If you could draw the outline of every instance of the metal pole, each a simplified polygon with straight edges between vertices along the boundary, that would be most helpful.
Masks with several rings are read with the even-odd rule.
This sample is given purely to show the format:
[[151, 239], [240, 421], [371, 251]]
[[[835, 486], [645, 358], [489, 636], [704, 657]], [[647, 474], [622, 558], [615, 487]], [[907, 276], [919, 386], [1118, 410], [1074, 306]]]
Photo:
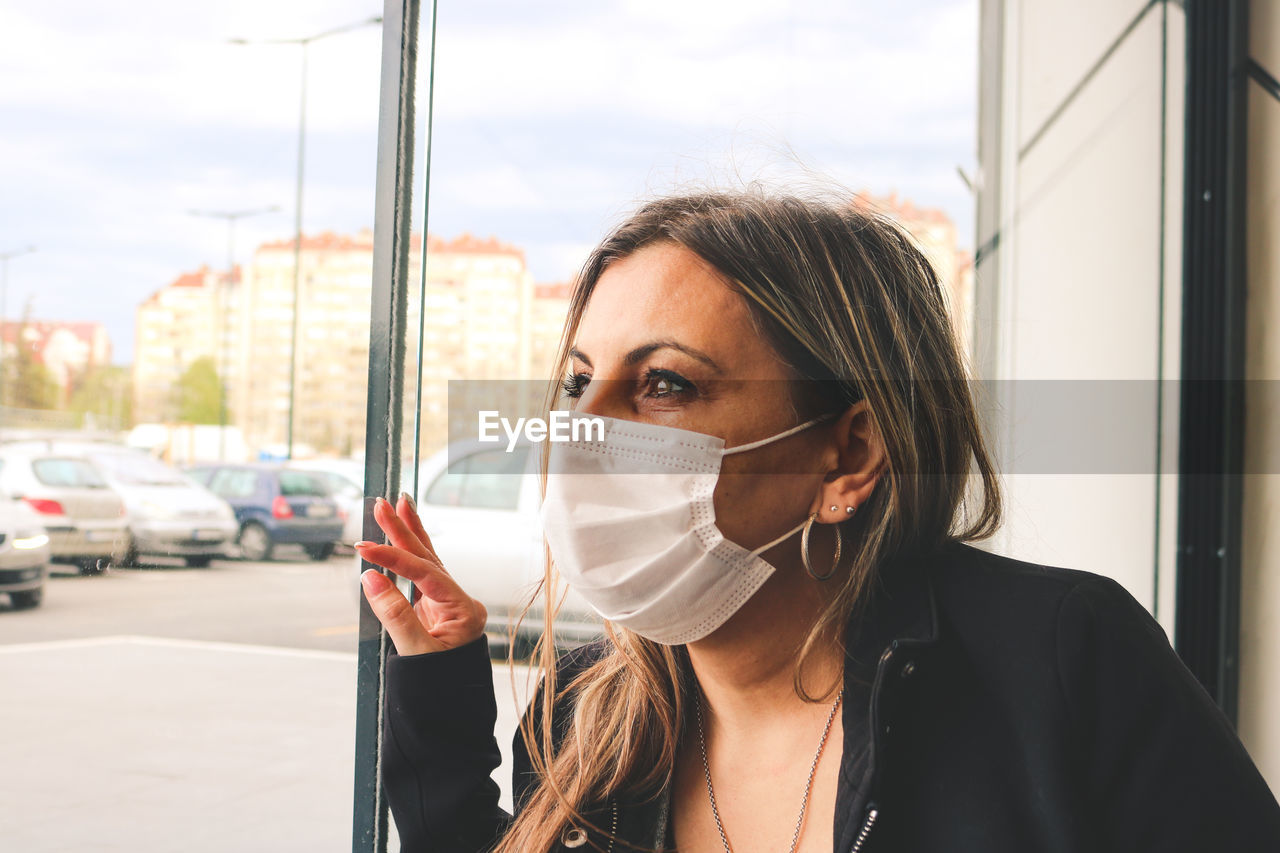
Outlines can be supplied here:
[[289, 391], [286, 459], [293, 459], [294, 437], [294, 416], [296, 392], [297, 337], [299, 324], [301, 248], [302, 242], [302, 216], [306, 115], [308, 55], [309, 39], [300, 41], [302, 49], [300, 111], [295, 196], [295, 232], [293, 278], [293, 287], [289, 371]]
[[229, 292], [234, 283], [235, 269], [234, 237], [236, 217], [228, 217], [228, 250], [227, 277], [219, 291], [219, 314], [217, 352], [219, 383], [219, 451], [218, 458], [220, 462], [226, 462], [227, 390], [227, 341], [229, 301]]
[[[420, 0], [384, 0], [385, 25], [383, 32], [375, 204], [369, 368], [367, 389], [364, 538], [375, 541], [383, 536], [372, 514], [374, 496], [391, 495], [399, 488], [405, 381], [405, 361], [412, 207], [414, 100]], [[361, 595], [359, 622], [353, 832], [353, 853], [384, 853], [387, 847], [388, 809], [380, 782], [385, 663], [391, 641]]]
[[1248, 78], [1238, 72], [1248, 56], [1248, 1], [1193, 0], [1186, 4], [1186, 100], [1183, 196], [1183, 297], [1179, 395], [1178, 536], [1174, 648], [1234, 726], [1238, 709], [1244, 452], [1246, 289], [1245, 221]]
[[298, 314], [300, 287], [300, 260], [302, 236], [302, 210], [305, 140], [308, 47], [311, 42], [371, 25], [382, 24], [382, 17], [376, 16], [365, 20], [330, 29], [302, 38], [280, 39], [231, 39], [230, 43], [242, 45], [253, 44], [283, 44], [298, 45], [302, 47], [302, 62], [301, 97], [295, 206], [295, 230], [292, 321], [289, 366], [289, 391], [287, 437], [287, 459], [293, 458], [295, 391], [297, 348]]
[[279, 207], [274, 205], [264, 208], [235, 211], [214, 211], [190, 210], [190, 215], [224, 219], [228, 225], [228, 246], [227, 277], [218, 291], [219, 316], [217, 338], [215, 349], [220, 390], [219, 411], [219, 461], [225, 461], [225, 432], [227, 424], [227, 376], [228, 372], [227, 351], [229, 301], [229, 291], [233, 283], [235, 271], [234, 238], [235, 222], [242, 218], [278, 211]]

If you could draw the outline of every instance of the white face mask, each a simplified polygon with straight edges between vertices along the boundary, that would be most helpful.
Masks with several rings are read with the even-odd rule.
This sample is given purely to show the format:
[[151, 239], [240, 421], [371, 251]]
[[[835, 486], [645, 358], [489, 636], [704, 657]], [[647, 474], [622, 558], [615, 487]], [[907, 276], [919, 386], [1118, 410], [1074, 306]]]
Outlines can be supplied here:
[[808, 516], [766, 545], [750, 550], [726, 539], [715, 524], [713, 494], [724, 455], [746, 451], [777, 441], [827, 419], [819, 417], [767, 438], [726, 449], [722, 438], [671, 427], [591, 415], [604, 423], [604, 439], [548, 443], [548, 479], [541, 517], [552, 558], [562, 576], [602, 617], [658, 643], [672, 645], [698, 641], [728, 621], [776, 569], [759, 555], [801, 530]]

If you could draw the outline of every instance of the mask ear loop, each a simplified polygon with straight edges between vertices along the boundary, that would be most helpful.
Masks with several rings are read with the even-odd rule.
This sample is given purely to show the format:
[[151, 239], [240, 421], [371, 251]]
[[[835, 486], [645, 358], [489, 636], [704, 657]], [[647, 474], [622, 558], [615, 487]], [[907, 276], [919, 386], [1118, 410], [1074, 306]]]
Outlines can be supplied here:
[[750, 552], [753, 556], [758, 556], [791, 537], [798, 531], [810, 522], [807, 520], [795, 526], [768, 543], [755, 549]]
[[840, 560], [842, 539], [839, 524], [833, 525], [836, 537], [836, 548], [831, 570], [822, 576], [814, 572], [809, 553], [809, 536], [811, 528], [818, 515], [816, 512], [809, 516], [803, 526], [801, 541], [801, 552], [802, 562], [807, 573], [816, 580], [821, 581], [829, 580], [836, 573]]
[[722, 450], [722, 454], [726, 455], [753, 449], [787, 437], [819, 423], [839, 417], [841, 413], [836, 412], [823, 415], [797, 425], [777, 434], [744, 444]]
[[[754, 556], [758, 556], [792, 536], [798, 530], [803, 529], [802, 540], [802, 558], [806, 569], [810, 575], [820, 580], [824, 580], [834, 575], [835, 567], [825, 577], [819, 577], [812, 572], [807, 553], [808, 531], [817, 514], [815, 513], [807, 519], [768, 543], [751, 551]], [[797, 425], [782, 432], [759, 440], [722, 450], [722, 455], [749, 450], [779, 440], [808, 428], [816, 424], [838, 418], [841, 412], [832, 412]], [[840, 550], [839, 530], [837, 525], [837, 544], [836, 561], [838, 562]]]

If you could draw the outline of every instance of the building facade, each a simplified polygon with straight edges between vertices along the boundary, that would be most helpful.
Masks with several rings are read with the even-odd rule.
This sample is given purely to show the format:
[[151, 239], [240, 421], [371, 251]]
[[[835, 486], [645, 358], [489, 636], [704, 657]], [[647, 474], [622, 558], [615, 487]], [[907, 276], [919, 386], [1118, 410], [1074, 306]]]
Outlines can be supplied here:
[[[479, 238], [465, 234], [452, 240], [428, 236], [426, 277], [408, 304], [406, 354], [416, 369], [419, 348], [422, 360], [421, 396], [414, 409], [420, 413], [421, 450], [425, 454], [444, 446], [451, 428], [449, 411], [464, 412], [469, 405], [449, 395], [480, 390], [507, 410], [524, 407], [530, 379], [546, 377], [546, 328], [562, 326], [568, 300], [561, 291], [535, 287], [521, 250], [493, 238]], [[312, 452], [350, 455], [364, 445], [369, 347], [373, 236], [368, 230], [353, 235], [321, 234], [304, 238], [301, 250], [296, 357], [292, 409], [295, 456]], [[238, 381], [232, 383], [232, 409], [249, 445], [276, 454], [287, 444], [289, 428], [294, 246], [291, 240], [260, 245], [245, 273], [235, 347]], [[411, 247], [411, 281], [421, 282], [422, 242], [416, 236]], [[406, 402], [418, 397], [416, 381], [404, 388]]]
[[861, 191], [855, 198], [855, 204], [860, 207], [889, 217], [908, 231], [935, 269], [947, 300], [954, 328], [963, 352], [972, 353], [973, 272], [972, 255], [959, 247], [957, 230], [953, 221], [941, 209], [919, 207], [910, 200], [901, 198], [895, 192], [883, 197]]
[[238, 342], [240, 280], [239, 269], [230, 274], [203, 267], [195, 271], [181, 274], [171, 283], [153, 293], [137, 308], [135, 323], [135, 358], [132, 370], [133, 418], [136, 423], [164, 423], [176, 421], [179, 415], [178, 384], [181, 377], [197, 359], [213, 358], [219, 376], [229, 389], [240, 379], [233, 356]]
[[0, 322], [0, 344], [3, 348], [3, 362], [6, 379], [13, 382], [12, 370], [18, 361], [20, 350], [44, 368], [57, 389], [57, 408], [65, 406], [79, 382], [95, 369], [109, 367], [111, 359], [111, 343], [104, 325], [94, 322], [76, 322], [27, 320]]
[[1280, 154], [1280, 4], [1273, 0], [1090, 0], [1076, 3], [982, 0], [978, 192], [974, 338], [979, 376], [994, 389], [988, 414], [1010, 500], [1009, 520], [994, 548], [1015, 556], [1107, 574], [1121, 582], [1163, 625], [1180, 656], [1226, 713], [1274, 790], [1280, 790], [1280, 557], [1274, 530], [1280, 529], [1280, 457], [1273, 386], [1280, 375], [1280, 349], [1269, 330], [1280, 320]]

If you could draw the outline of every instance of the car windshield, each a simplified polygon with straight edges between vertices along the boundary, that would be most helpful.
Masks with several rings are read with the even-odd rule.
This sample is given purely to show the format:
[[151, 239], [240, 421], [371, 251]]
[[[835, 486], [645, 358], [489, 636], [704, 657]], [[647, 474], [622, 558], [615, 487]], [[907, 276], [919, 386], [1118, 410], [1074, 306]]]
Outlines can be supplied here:
[[73, 458], [50, 458], [37, 459], [32, 462], [33, 473], [39, 482], [47, 486], [95, 488], [105, 488], [107, 483], [88, 460]]
[[325, 478], [321, 475], [308, 472], [293, 470], [281, 470], [279, 474], [280, 491], [282, 495], [292, 497], [322, 497], [330, 495], [330, 490]]
[[335, 472], [322, 472], [329, 484], [333, 494], [348, 497], [361, 497], [363, 494], [363, 489], [358, 485], [346, 477]]
[[190, 486], [190, 481], [175, 470], [152, 458], [141, 454], [111, 453], [103, 453], [91, 456], [92, 461], [110, 478], [127, 485], [166, 486]]

